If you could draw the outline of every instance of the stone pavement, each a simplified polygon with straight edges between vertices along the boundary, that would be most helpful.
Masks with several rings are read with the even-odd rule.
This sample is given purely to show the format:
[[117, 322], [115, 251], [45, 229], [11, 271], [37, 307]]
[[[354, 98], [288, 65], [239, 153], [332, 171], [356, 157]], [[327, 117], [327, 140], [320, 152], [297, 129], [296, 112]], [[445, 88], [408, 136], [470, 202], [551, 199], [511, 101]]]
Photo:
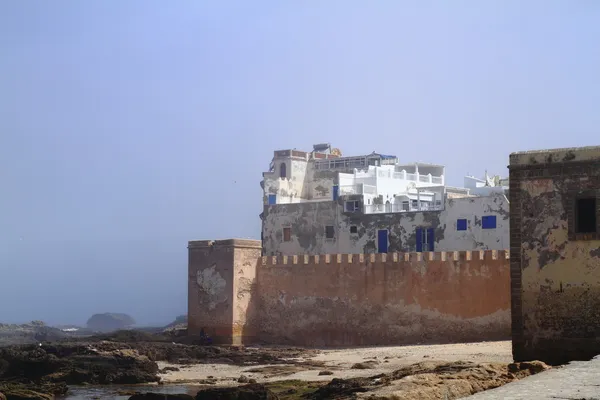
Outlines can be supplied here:
[[570, 363], [562, 367], [558, 367], [508, 384], [501, 387], [476, 394], [467, 398], [475, 400], [489, 400], [546, 399], [593, 400], [600, 400], [600, 355], [591, 360], [583, 362], [579, 361]]

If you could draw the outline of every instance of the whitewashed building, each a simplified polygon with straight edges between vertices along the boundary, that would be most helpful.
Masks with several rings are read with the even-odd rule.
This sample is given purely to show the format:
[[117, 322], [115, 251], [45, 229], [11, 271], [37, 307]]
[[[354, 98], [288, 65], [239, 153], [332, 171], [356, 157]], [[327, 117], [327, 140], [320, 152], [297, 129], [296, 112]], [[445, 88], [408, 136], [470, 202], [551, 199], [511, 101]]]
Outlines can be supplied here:
[[445, 185], [445, 166], [423, 163], [400, 163], [397, 157], [373, 152], [364, 156], [342, 157], [340, 151], [325, 144], [314, 146], [312, 152], [293, 150], [275, 151], [268, 173], [263, 173], [264, 209], [261, 215], [263, 250], [264, 255], [276, 255], [426, 251], [444, 251], [490, 249], [504, 249], [508, 247], [508, 201], [505, 194], [505, 182], [496, 177], [492, 179], [487, 176], [482, 180], [472, 177], [465, 177], [465, 188], [453, 188]]

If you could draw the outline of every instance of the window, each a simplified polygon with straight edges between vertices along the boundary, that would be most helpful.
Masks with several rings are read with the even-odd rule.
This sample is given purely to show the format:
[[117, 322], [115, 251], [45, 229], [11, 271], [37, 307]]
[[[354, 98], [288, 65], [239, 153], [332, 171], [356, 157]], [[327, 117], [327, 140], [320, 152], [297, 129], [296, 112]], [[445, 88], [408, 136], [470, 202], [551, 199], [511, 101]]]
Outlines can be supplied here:
[[408, 211], [410, 210], [409, 201], [402, 201], [402, 210], [404, 211]]
[[283, 230], [283, 240], [284, 242], [288, 242], [291, 241], [291, 228], [289, 227], [284, 227]]
[[597, 231], [596, 208], [596, 197], [588, 197], [586, 198], [581, 198], [577, 199], [576, 203], [575, 216], [575, 229], [576, 233], [594, 233]]
[[345, 204], [345, 211], [348, 212], [354, 212], [359, 211], [360, 207], [360, 205], [359, 201], [355, 200], [351, 200], [353, 201], [346, 201]]
[[420, 227], [416, 229], [416, 252], [430, 251], [434, 251], [435, 241], [434, 235], [435, 236], [433, 228], [424, 228]]
[[282, 179], [287, 177], [286, 165], [285, 163], [281, 163], [280, 166], [280, 178], [282, 178]]
[[356, 234], [358, 233], [357, 226], [351, 226], [350, 229], [350, 233], [352, 234]]
[[490, 216], [483, 216], [482, 219], [482, 229], [496, 229], [496, 216], [494, 215]]
[[334, 227], [332, 226], [326, 226], [325, 229], [326, 238], [329, 239], [335, 238], [334, 237]]
[[457, 231], [466, 231], [467, 229], [467, 219], [458, 219], [457, 222], [456, 227]]

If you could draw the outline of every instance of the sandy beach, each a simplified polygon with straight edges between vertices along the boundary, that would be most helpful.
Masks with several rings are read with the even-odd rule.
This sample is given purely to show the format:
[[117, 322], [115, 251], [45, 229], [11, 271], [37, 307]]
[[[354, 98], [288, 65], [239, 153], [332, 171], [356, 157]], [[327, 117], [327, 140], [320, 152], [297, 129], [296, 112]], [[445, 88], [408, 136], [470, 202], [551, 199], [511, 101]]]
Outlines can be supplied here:
[[[290, 364], [259, 364], [250, 362], [243, 366], [214, 363], [208, 363], [184, 365], [158, 362], [160, 370], [175, 368], [179, 370], [167, 371], [159, 374], [163, 383], [173, 383], [202, 384], [210, 380], [212, 385], [233, 385], [242, 377], [262, 382], [269, 382], [283, 380], [328, 381], [336, 377], [347, 378], [373, 376], [378, 374], [391, 372], [405, 366], [425, 361], [445, 362], [462, 361], [470, 361], [478, 363], [512, 363], [511, 341], [489, 342], [435, 345], [424, 345], [317, 350], [298, 357], [289, 359]], [[329, 375], [318, 375], [322, 371], [329, 371]]]

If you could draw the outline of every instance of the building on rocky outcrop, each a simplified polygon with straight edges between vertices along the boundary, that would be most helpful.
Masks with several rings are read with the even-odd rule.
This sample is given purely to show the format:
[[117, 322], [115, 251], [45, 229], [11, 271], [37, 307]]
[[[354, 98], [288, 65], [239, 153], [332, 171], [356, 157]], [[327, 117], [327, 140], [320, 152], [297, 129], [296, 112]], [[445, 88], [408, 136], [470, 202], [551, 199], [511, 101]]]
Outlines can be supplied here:
[[401, 164], [396, 156], [376, 153], [360, 156], [342, 157], [340, 151], [327, 145], [315, 145], [312, 152], [293, 150], [275, 151], [269, 170], [263, 174], [261, 185], [264, 191], [261, 235], [264, 255], [326, 254], [331, 253], [364, 254], [375, 253], [471, 250], [501, 250], [509, 245], [509, 204], [506, 194], [506, 182], [498, 177], [479, 179], [471, 177], [465, 180], [469, 187], [455, 188], [445, 185], [445, 166], [422, 163]]
[[550, 363], [560, 363], [572, 360], [584, 360], [600, 354], [600, 146], [512, 153], [510, 157], [510, 251], [513, 354], [515, 361], [540, 360]]

